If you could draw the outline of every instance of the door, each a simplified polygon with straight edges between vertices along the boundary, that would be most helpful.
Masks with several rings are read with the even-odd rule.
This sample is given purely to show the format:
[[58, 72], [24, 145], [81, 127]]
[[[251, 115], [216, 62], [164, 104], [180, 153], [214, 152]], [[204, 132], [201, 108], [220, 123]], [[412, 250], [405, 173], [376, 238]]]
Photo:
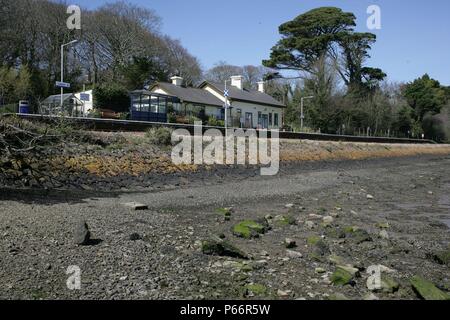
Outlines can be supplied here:
[[262, 129], [268, 129], [268, 125], [269, 123], [268, 118], [268, 114], [262, 114], [262, 119], [261, 123]]
[[245, 115], [245, 127], [248, 128], [252, 128], [253, 126], [253, 122], [252, 118], [253, 114], [251, 113], [246, 112]]

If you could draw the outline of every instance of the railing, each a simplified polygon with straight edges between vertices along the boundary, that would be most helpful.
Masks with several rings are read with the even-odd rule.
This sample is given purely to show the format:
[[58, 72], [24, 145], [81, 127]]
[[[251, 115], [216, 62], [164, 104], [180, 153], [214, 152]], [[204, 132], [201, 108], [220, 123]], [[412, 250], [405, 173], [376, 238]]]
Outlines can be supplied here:
[[[153, 127], [169, 127], [175, 129], [181, 128], [186, 129], [193, 135], [195, 126], [188, 124], [177, 124], [157, 122], [106, 119], [88, 118], [63, 117], [66, 121], [81, 125], [90, 130], [107, 131], [145, 131]], [[403, 138], [381, 137], [354, 136], [325, 134], [307, 133], [299, 133], [280, 131], [279, 136], [280, 139], [332, 141], [360, 142], [377, 143], [391, 143], [414, 144], [436, 144], [435, 141], [424, 139], [411, 139]], [[47, 122], [51, 122], [62, 118], [59, 116], [37, 115], [29, 114], [6, 114], [3, 116], [17, 116], [26, 119]], [[220, 130], [224, 133], [225, 129], [221, 127], [202, 126], [203, 132], [211, 128], [216, 128]], [[261, 132], [268, 132], [270, 137], [270, 131], [264, 130], [257, 130], [258, 134]]]

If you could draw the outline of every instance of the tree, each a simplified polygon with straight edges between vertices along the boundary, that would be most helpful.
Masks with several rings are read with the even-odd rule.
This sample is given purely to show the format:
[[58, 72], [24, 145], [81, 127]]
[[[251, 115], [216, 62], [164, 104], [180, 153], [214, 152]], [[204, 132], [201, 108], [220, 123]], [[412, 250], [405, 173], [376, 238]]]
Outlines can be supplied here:
[[12, 68], [4, 67], [0, 69], [0, 102], [3, 104], [17, 104], [19, 100], [24, 100], [29, 99], [32, 93], [31, 90], [31, 77], [27, 67], [23, 65], [19, 70]]
[[355, 24], [355, 16], [351, 13], [345, 13], [341, 9], [332, 7], [322, 7], [307, 12], [297, 17], [293, 20], [285, 23], [279, 27], [279, 31], [283, 38], [272, 48], [270, 59], [263, 61], [263, 65], [267, 67], [279, 70], [292, 70], [309, 73], [314, 73], [314, 65], [321, 59], [329, 53], [332, 47], [343, 33], [352, 31], [352, 28]]
[[219, 83], [223, 83], [227, 80], [229, 80], [231, 76], [240, 75], [242, 75], [243, 71], [242, 67], [227, 64], [225, 61], [220, 61], [212, 68], [207, 71], [205, 75], [205, 78], [210, 81], [213, 82]]
[[106, 109], [111, 110], [117, 112], [128, 112], [130, 104], [130, 99], [126, 88], [116, 83], [105, 83], [100, 86], [96, 87], [93, 92], [95, 99], [95, 108], [100, 109]]
[[445, 105], [448, 100], [447, 92], [445, 88], [441, 86], [439, 82], [433, 79], [427, 74], [404, 86], [404, 90], [403, 93], [408, 103], [414, 110], [416, 119], [420, 121], [424, 118], [425, 114], [429, 113], [432, 115], [438, 114], [443, 106]]
[[358, 33], [354, 31], [356, 17], [353, 13], [345, 12], [338, 8], [332, 7], [322, 7], [307, 12], [280, 26], [279, 31], [283, 38], [272, 48], [270, 59], [262, 61], [264, 66], [280, 70], [292, 70], [300, 72], [299, 77], [317, 76], [324, 73], [324, 69], [318, 69], [317, 66], [324, 66], [323, 62], [333, 61], [336, 69], [349, 90], [374, 87], [386, 76], [381, 69], [365, 67], [364, 63], [369, 56], [368, 52], [376, 39], [376, 35], [369, 33]]
[[126, 88], [130, 90], [142, 89], [145, 86], [155, 81], [166, 81], [167, 79], [166, 75], [163, 70], [161, 70], [158, 64], [149, 59], [140, 57], [134, 57], [132, 61], [128, 64], [120, 68], [120, 72], [123, 77], [123, 83]]

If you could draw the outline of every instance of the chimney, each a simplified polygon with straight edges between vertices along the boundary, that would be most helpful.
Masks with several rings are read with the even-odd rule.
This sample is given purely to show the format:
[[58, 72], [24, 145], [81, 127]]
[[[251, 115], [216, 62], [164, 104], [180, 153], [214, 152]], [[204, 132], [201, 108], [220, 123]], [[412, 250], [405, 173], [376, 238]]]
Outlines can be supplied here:
[[241, 90], [243, 89], [243, 76], [239, 76], [241, 75], [237, 76], [232, 76], [231, 79], [231, 85]]
[[182, 86], [183, 82], [183, 78], [178, 76], [174, 76], [170, 78], [172, 82], [172, 84], [173, 84], [177, 86]]
[[261, 81], [257, 82], [258, 87], [258, 91], [262, 93], [265, 93], [265, 83], [264, 81]]

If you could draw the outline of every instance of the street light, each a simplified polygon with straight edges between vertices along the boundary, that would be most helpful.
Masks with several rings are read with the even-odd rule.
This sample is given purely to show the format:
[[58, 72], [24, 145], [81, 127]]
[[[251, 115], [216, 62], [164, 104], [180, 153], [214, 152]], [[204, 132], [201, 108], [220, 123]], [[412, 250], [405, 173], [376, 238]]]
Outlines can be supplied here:
[[[78, 40], [74, 40], [70, 42], [62, 45], [61, 46], [61, 82], [64, 82], [64, 47], [75, 43], [79, 41]], [[63, 104], [63, 88], [61, 85], [61, 93], [60, 102], [61, 110], [62, 112]]]
[[304, 115], [304, 100], [307, 99], [312, 99], [315, 97], [313, 96], [310, 96], [306, 97], [302, 97], [301, 100], [301, 113], [300, 117], [301, 121], [301, 130], [303, 130], [303, 124], [305, 116]]
[[225, 80], [224, 85], [224, 89], [225, 107], [225, 117], [224, 121], [225, 127], [225, 135], [226, 139], [228, 137], [227, 120], [228, 102], [228, 95], [227, 82], [231, 82], [231, 80]]

